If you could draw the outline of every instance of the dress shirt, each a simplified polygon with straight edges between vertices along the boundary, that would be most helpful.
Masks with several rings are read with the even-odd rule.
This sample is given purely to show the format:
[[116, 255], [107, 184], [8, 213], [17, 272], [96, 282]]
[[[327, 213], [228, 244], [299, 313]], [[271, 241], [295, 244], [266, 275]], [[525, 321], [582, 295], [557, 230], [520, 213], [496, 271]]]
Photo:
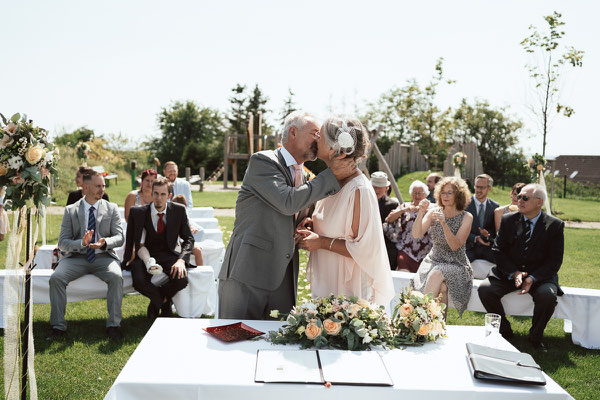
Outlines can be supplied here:
[[[157, 230], [157, 226], [159, 218], [158, 214], [159, 212], [156, 208], [153, 202], [150, 205], [151, 217], [151, 221], [156, 232]], [[167, 221], [167, 209], [166, 205], [162, 212], [161, 210], [160, 212], [164, 213], [163, 217], [163, 221], [165, 225], [165, 229], [166, 229]], [[146, 232], [145, 227], [142, 231], [140, 243], [144, 243], [145, 241]]]
[[193, 208], [193, 203], [190, 184], [184, 179], [180, 178], [176, 178], [172, 184], [173, 196], [179, 195], [183, 195], [186, 199], [187, 204], [187, 208], [189, 209]]
[[[98, 232], [98, 227], [97, 223], [98, 219], [98, 207], [99, 201], [97, 201], [93, 204], [87, 203], [87, 196], [82, 199], [84, 207], [84, 224], [82, 232], [83, 232], [82, 237], [87, 230], [88, 225], [89, 213], [90, 208], [94, 205], [94, 211], [93, 211], [96, 222], [96, 228], [94, 233], [95, 235], [94, 239], [91, 243], [97, 242], [100, 238]], [[97, 254], [105, 251], [101, 249], [96, 249], [95, 253]], [[83, 245], [83, 238], [82, 240], [82, 247]], [[83, 246], [86, 247], [88, 246]]]
[[[293, 181], [294, 179], [295, 173], [293, 165], [294, 165], [298, 164], [296, 160], [294, 158], [284, 146], [282, 146], [280, 151], [286, 163], [286, 165], [290, 171], [292, 178]], [[303, 163], [302, 163], [298, 165], [302, 168], [303, 167]]]
[[535, 228], [535, 226], [541, 215], [541, 209], [540, 211], [534, 218], [530, 219], [529, 219], [523, 215], [522, 214], [524, 221], [528, 221], [529, 220], [531, 222], [529, 236], [530, 238]]

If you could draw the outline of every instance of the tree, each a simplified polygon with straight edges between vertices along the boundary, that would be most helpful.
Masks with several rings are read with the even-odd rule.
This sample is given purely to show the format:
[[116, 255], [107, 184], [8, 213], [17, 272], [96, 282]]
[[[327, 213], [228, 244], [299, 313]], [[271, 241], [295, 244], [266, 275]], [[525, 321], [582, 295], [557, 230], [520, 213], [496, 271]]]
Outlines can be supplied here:
[[246, 110], [248, 115], [250, 113], [256, 117], [259, 111], [262, 113], [261, 128], [263, 135], [270, 135], [273, 129], [268, 122], [267, 115], [270, 111], [266, 108], [269, 98], [264, 95], [262, 91], [257, 84], [256, 84], [252, 92], [248, 97]]
[[492, 109], [487, 101], [478, 100], [472, 106], [463, 98], [459, 108], [453, 113], [454, 130], [455, 128], [454, 139], [463, 143], [472, 141], [477, 144], [484, 171], [501, 184], [510, 186], [515, 183], [527, 179], [527, 172], [524, 166], [524, 156], [522, 152], [517, 146], [519, 139], [518, 135], [523, 125], [520, 121], [514, 121], [506, 115], [504, 109]]
[[87, 142], [92, 140], [96, 136], [93, 130], [84, 126], [77, 129], [70, 133], [65, 132], [65, 133], [58, 135], [54, 140], [55, 145], [65, 145], [73, 147], [77, 145], [80, 142]]
[[229, 123], [229, 130], [231, 134], [238, 134], [245, 135], [247, 131], [247, 108], [248, 106], [245, 92], [246, 86], [238, 83], [232, 90], [232, 94], [229, 100], [231, 107], [227, 119]]
[[[207, 107], [201, 107], [192, 101], [181, 102], [177, 101], [161, 110], [157, 118], [161, 133], [159, 137], [150, 140], [148, 146], [153, 152], [152, 157], [156, 156], [163, 163], [170, 160], [176, 162], [181, 167], [186, 166], [194, 168], [204, 166], [210, 169], [217, 167], [222, 157], [224, 134], [224, 126], [222, 117], [218, 111]], [[192, 156], [192, 152], [203, 149], [199, 156]]]
[[562, 15], [555, 11], [552, 15], [544, 16], [547, 26], [547, 31], [540, 33], [534, 25], [529, 26], [530, 35], [520, 43], [526, 52], [532, 56], [533, 63], [525, 65], [535, 86], [534, 90], [535, 100], [530, 106], [531, 111], [539, 121], [543, 138], [542, 155], [545, 156], [547, 137], [553, 117], [557, 115], [571, 116], [574, 112], [572, 107], [559, 103], [559, 97], [561, 84], [560, 80], [563, 66], [582, 67], [583, 56], [584, 52], [577, 50], [572, 46], [560, 46], [560, 42], [565, 33], [560, 27], [566, 24], [561, 20]]
[[297, 110], [294, 100], [295, 93], [288, 86], [288, 95], [284, 102], [283, 108], [282, 108], [279, 121], [283, 127], [283, 125], [286, 117], [291, 113]]

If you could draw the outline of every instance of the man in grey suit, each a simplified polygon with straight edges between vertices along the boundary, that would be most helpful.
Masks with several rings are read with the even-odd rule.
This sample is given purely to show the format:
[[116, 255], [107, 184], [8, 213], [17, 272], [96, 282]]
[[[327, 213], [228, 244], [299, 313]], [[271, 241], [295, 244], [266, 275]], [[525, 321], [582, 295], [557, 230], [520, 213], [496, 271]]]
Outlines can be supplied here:
[[493, 184], [493, 180], [488, 174], [480, 174], [475, 179], [475, 193], [466, 210], [473, 215], [473, 220], [470, 234], [466, 243], [466, 253], [468, 258], [471, 262], [477, 259], [484, 259], [493, 263], [495, 262], [492, 252], [491, 246], [496, 235], [494, 217], [494, 210], [500, 205], [487, 197], [492, 188]]
[[338, 180], [354, 172], [355, 166], [348, 161], [340, 159], [324, 160], [329, 167], [309, 182], [303, 177], [302, 164], [306, 161], [316, 159], [320, 125], [315, 118], [304, 112], [296, 111], [286, 117], [282, 139], [283, 146], [276, 150], [261, 151], [251, 156], [236, 203], [236, 217], [233, 231], [219, 276], [219, 318], [246, 319], [268, 319], [271, 309], [286, 313], [295, 305], [296, 297], [299, 261], [294, 233], [296, 225], [302, 220], [305, 209], [319, 200], [335, 193], [340, 189]]
[[67, 254], [60, 260], [50, 279], [50, 292], [51, 312], [50, 323], [52, 327], [48, 340], [52, 340], [66, 334], [67, 325], [64, 317], [66, 309], [66, 287], [72, 281], [86, 274], [93, 274], [108, 284], [107, 299], [108, 318], [106, 331], [110, 340], [116, 341], [124, 339], [120, 329], [123, 288], [120, 261], [114, 250], [123, 245], [124, 237], [117, 205], [102, 199], [105, 189], [104, 177], [96, 173], [83, 177], [83, 198], [75, 203], [66, 207], [63, 217], [59, 237], [59, 248]]

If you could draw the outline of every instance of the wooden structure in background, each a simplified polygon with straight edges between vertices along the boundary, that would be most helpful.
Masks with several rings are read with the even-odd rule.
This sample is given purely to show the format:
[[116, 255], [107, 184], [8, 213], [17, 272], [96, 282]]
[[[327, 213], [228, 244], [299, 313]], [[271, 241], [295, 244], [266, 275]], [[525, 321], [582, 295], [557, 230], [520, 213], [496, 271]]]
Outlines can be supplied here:
[[[409, 145], [399, 142], [395, 142], [384, 157], [395, 177], [414, 171], [425, 171], [429, 169], [428, 161], [426, 156], [422, 155], [417, 145], [413, 143]], [[380, 161], [379, 167], [381, 170], [382, 166]]]
[[483, 173], [484, 173], [481, 158], [476, 143], [471, 142], [467, 143], [455, 143], [450, 149], [447, 157], [444, 163], [443, 171], [445, 176], [454, 176], [455, 168], [452, 163], [452, 158], [455, 153], [461, 151], [467, 155], [467, 159], [462, 178], [466, 181], [470, 181], [473, 185], [475, 177]]

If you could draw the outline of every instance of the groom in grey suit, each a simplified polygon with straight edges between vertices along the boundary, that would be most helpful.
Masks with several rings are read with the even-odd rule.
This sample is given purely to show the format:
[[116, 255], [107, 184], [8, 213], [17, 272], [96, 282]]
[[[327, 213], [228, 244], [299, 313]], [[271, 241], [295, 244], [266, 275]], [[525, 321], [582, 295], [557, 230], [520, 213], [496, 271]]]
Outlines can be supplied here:
[[66, 334], [67, 325], [64, 317], [66, 309], [66, 287], [72, 281], [86, 274], [93, 274], [108, 284], [107, 299], [108, 318], [106, 331], [110, 340], [121, 340], [123, 336], [120, 329], [123, 288], [120, 261], [114, 249], [123, 245], [124, 237], [117, 205], [102, 199], [105, 188], [104, 178], [99, 173], [83, 176], [83, 187], [84, 197], [75, 203], [66, 207], [63, 217], [59, 237], [59, 248], [67, 254], [60, 260], [50, 279], [50, 294], [51, 310], [50, 323], [52, 327], [48, 341]]
[[268, 319], [271, 309], [286, 313], [295, 305], [299, 264], [298, 250], [294, 236], [295, 227], [301, 221], [304, 210], [319, 200], [337, 192], [340, 188], [337, 177], [344, 177], [353, 166], [347, 161], [339, 159], [325, 161], [329, 167], [308, 183], [303, 177], [302, 164], [306, 161], [316, 159], [320, 125], [315, 118], [304, 112], [296, 111], [286, 117], [282, 139], [283, 147], [276, 150], [261, 151], [251, 156], [236, 203], [236, 216], [233, 233], [229, 242], [219, 277], [219, 318], [246, 319]]

